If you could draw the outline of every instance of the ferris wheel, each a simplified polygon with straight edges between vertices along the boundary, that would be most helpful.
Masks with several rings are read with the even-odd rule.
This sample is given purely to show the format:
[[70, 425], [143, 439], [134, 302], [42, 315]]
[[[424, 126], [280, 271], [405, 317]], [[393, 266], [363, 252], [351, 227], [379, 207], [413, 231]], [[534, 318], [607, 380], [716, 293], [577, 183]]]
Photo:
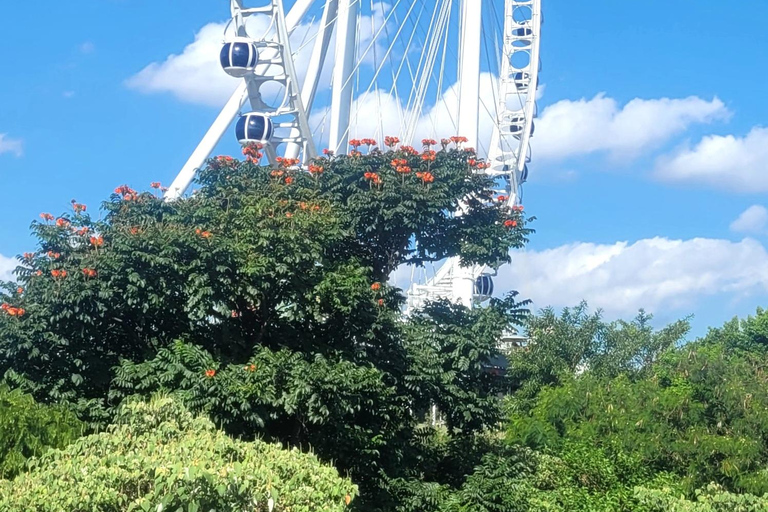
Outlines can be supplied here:
[[[166, 193], [169, 201], [182, 196], [221, 139], [229, 134], [232, 126], [238, 142], [264, 144], [265, 158], [274, 163], [277, 157], [295, 158], [306, 165], [323, 148], [345, 153], [350, 138], [397, 136], [407, 146], [425, 138], [441, 139], [461, 134], [491, 165], [482, 171], [494, 177], [509, 209], [521, 203], [521, 186], [527, 179], [540, 70], [541, 0], [295, 0], [286, 13], [283, 0], [250, 0], [256, 6], [247, 6], [245, 0], [230, 0], [231, 19], [224, 32], [220, 60], [224, 72], [240, 80], [232, 95]], [[435, 269], [412, 269], [408, 297], [408, 309], [418, 308], [430, 299], [445, 298], [471, 307], [488, 299], [493, 293], [494, 269], [482, 266], [463, 267], [457, 258], [450, 258]]]

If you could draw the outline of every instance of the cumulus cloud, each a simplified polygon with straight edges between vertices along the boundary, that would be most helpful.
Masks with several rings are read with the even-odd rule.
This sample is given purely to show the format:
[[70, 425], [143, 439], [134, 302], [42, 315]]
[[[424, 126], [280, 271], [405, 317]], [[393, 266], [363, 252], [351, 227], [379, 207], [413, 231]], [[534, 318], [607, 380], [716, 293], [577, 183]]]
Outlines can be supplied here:
[[519, 252], [513, 253], [513, 264], [502, 267], [495, 281], [498, 293], [515, 289], [534, 300], [536, 307], [573, 305], [585, 299], [594, 307], [602, 308], [610, 315], [629, 315], [642, 308], [652, 311], [689, 309], [702, 297], [723, 294], [739, 297], [768, 290], [768, 251], [758, 242], [749, 238], [739, 242], [715, 239], [672, 240], [664, 238], [642, 239], [634, 243], [620, 242], [610, 245], [587, 243], [575, 243], [548, 250]]
[[727, 119], [731, 114], [719, 98], [709, 101], [696, 97], [680, 99], [635, 99], [621, 107], [616, 100], [602, 93], [589, 100], [583, 99], [577, 101], [563, 100], [547, 107], [537, 122], [537, 135], [532, 143], [538, 159], [561, 160], [574, 156], [598, 153], [606, 153], [613, 158], [632, 158], [640, 155], [643, 151], [657, 147], [667, 142], [673, 137], [682, 133], [694, 124]]
[[[240, 83], [240, 79], [230, 77], [222, 71], [219, 61], [219, 56], [227, 23], [209, 23], [198, 31], [193, 42], [186, 46], [180, 54], [171, 54], [164, 61], [151, 63], [126, 81], [126, 86], [145, 93], [170, 93], [185, 102], [222, 107]], [[314, 44], [314, 38], [319, 26], [319, 22], [298, 25], [291, 35], [291, 48], [295, 55], [295, 65], [299, 82], [303, 82]], [[373, 55], [373, 50], [363, 53], [369, 46], [375, 32], [383, 25], [385, 9], [383, 3], [377, 2], [369, 15], [362, 18], [359, 24], [360, 50], [363, 63], [370, 63]], [[247, 17], [246, 25], [249, 35], [264, 34], [269, 30], [269, 19], [264, 16]], [[320, 83], [329, 83], [334, 60], [335, 35], [331, 40], [331, 45]], [[377, 44], [379, 55], [384, 50]]]
[[768, 209], [761, 205], [753, 205], [746, 210], [734, 221], [730, 225], [730, 229], [735, 232], [758, 234], [764, 234], [768, 225]]
[[18, 263], [15, 259], [4, 256], [0, 253], [0, 281], [9, 281], [15, 279], [12, 273], [18, 265]]
[[23, 143], [21, 139], [16, 139], [8, 137], [6, 133], [0, 133], [0, 154], [7, 153], [11, 153], [18, 157], [22, 156], [23, 152]]
[[744, 137], [714, 135], [705, 137], [694, 147], [683, 147], [673, 154], [660, 158], [656, 167], [656, 176], [663, 181], [696, 183], [719, 187], [738, 192], [768, 192], [768, 128], [757, 127]]

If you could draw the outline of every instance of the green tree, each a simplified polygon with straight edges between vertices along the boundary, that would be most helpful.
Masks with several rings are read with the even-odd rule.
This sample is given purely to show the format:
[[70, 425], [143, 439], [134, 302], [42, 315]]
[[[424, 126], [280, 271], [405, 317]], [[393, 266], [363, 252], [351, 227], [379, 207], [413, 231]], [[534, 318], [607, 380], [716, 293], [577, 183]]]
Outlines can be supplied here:
[[[509, 247], [522, 247], [531, 231], [521, 210], [510, 211], [494, 196], [494, 180], [474, 171], [482, 164], [473, 152], [450, 145], [439, 151], [418, 153], [410, 147], [317, 159], [306, 174], [287, 160], [272, 168], [220, 156], [199, 173], [199, 191], [175, 203], [122, 185], [104, 205], [105, 216], [97, 221], [75, 202], [72, 213], [33, 224], [39, 250], [22, 257], [17, 276], [20, 288], [8, 286], [0, 299], [17, 314], [0, 314], [0, 373], [45, 402], [64, 401], [94, 426], [108, 423], [112, 409], [130, 394], [175, 390], [194, 411], [205, 411], [232, 435], [248, 439], [260, 436], [313, 451], [359, 481], [368, 510], [389, 505], [381, 481], [418, 471], [421, 445], [414, 434], [431, 402], [440, 399], [456, 430], [452, 435], [471, 437], [498, 420], [497, 380], [482, 372], [486, 360], [497, 355], [494, 342], [509, 325], [519, 321], [523, 307], [512, 298], [497, 302], [482, 313], [437, 304], [405, 323], [401, 317], [402, 292], [386, 284], [387, 275], [404, 263], [419, 264], [459, 255], [465, 263], [495, 265], [508, 259]], [[427, 356], [442, 360], [438, 373], [427, 368]]]

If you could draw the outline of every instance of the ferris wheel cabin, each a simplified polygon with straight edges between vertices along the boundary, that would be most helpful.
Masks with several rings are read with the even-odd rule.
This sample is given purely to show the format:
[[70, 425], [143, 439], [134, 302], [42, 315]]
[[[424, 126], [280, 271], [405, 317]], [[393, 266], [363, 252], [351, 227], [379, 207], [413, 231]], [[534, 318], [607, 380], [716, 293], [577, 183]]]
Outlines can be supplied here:
[[236, 134], [238, 141], [242, 144], [257, 143], [266, 144], [271, 140], [274, 133], [274, 124], [270, 118], [260, 113], [252, 112], [239, 117], [236, 126]]
[[222, 67], [227, 74], [237, 78], [241, 78], [254, 72], [259, 60], [259, 56], [258, 49], [254, 43], [246, 38], [237, 38], [224, 44], [220, 53], [220, 62]]

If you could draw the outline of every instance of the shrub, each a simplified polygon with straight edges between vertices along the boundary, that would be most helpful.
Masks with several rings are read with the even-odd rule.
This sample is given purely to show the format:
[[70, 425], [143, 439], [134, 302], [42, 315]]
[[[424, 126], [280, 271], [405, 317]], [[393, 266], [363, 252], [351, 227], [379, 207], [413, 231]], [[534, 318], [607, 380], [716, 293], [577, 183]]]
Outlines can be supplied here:
[[11, 478], [21, 471], [30, 457], [41, 455], [51, 448], [62, 448], [76, 439], [83, 433], [83, 424], [70, 412], [62, 407], [39, 404], [34, 401], [33, 397], [18, 390], [12, 390], [5, 385], [0, 385], [0, 478]]
[[349, 480], [340, 478], [335, 469], [321, 464], [314, 456], [258, 441], [250, 443], [234, 440], [217, 430], [207, 418], [193, 416], [172, 396], [155, 396], [150, 402], [128, 400], [119, 410], [116, 423], [105, 432], [84, 437], [62, 450], [53, 450], [30, 462], [30, 472], [0, 484], [0, 510], [7, 512], [55, 512], [181, 510], [187, 512], [216, 510], [220, 512], [267, 511], [270, 499], [276, 512], [342, 511], [357, 491]]

